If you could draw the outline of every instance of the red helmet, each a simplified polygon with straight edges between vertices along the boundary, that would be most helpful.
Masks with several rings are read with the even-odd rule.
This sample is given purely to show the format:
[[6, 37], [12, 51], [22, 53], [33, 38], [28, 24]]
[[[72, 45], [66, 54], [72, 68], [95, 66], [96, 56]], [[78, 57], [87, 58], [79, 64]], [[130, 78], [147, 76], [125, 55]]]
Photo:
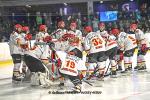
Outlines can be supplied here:
[[137, 28], [137, 24], [134, 23], [130, 25], [130, 29], [136, 30]]
[[84, 30], [87, 32], [92, 32], [93, 31], [91, 26], [87, 26], [83, 28], [85, 29]]
[[65, 22], [63, 20], [58, 22], [58, 27], [62, 27], [63, 24], [65, 27]]
[[111, 30], [111, 34], [115, 35], [116, 37], [120, 32], [118, 28], [115, 28]]
[[22, 26], [20, 24], [16, 24], [15, 27], [16, 29], [21, 28], [22, 30]]
[[105, 27], [105, 24], [102, 22], [101, 22], [97, 25], [100, 27]]
[[45, 31], [46, 27], [47, 29], [46, 25], [40, 25], [39, 30], [41, 31]]
[[24, 26], [23, 28], [22, 26], [22, 31], [26, 31], [25, 32], [29, 31], [29, 27], [28, 26]]

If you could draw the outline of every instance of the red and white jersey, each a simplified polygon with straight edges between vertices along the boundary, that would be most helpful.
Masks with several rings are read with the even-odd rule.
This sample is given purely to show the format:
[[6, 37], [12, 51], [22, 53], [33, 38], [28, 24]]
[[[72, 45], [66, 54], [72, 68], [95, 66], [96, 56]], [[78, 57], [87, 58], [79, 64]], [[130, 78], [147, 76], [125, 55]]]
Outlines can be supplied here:
[[82, 36], [82, 32], [80, 30], [76, 30], [74, 31], [70, 30], [66, 33], [73, 34], [77, 37], [78, 37], [80, 41], [79, 44], [75, 45], [77, 46], [72, 46], [70, 45], [69, 51], [70, 51], [76, 48], [80, 50], [80, 51], [84, 50], [82, 48], [82, 40], [83, 42]]
[[48, 58], [49, 58], [51, 54], [51, 50], [50, 50], [48, 45], [43, 45], [45, 46], [40, 47], [42, 46], [37, 46], [32, 50], [25, 51], [25, 54], [27, 54], [35, 58], [42, 60], [48, 60]]
[[102, 31], [97, 31], [97, 33], [101, 35], [106, 42], [106, 51], [111, 49], [118, 46], [117, 45], [117, 44], [115, 36], [111, 35], [109, 35], [107, 31], [104, 31], [100, 32]]
[[23, 48], [20, 46], [26, 44], [27, 42], [25, 39], [25, 34], [23, 33], [18, 34], [17, 32], [13, 32], [10, 36], [9, 45], [10, 49], [10, 53], [13, 54], [23, 54]]
[[135, 34], [126, 34], [126, 37], [119, 39], [118, 43], [120, 46], [120, 50], [121, 50], [125, 51], [130, 50], [136, 47], [137, 47], [137, 42], [136, 41]]
[[55, 50], [58, 51], [70, 51], [68, 50], [70, 47], [69, 42], [67, 41], [56, 41], [54, 42], [55, 46]]
[[73, 76], [77, 76], [78, 74], [78, 67], [80, 66], [81, 60], [81, 59], [73, 55], [68, 55], [68, 53], [63, 61], [62, 59], [62, 65], [60, 69], [59, 70], [61, 73]]
[[38, 33], [37, 33], [35, 38], [36, 42], [43, 42], [43, 40], [46, 36], [50, 36], [49, 35], [48, 33], [40, 32]]
[[89, 53], [94, 53], [98, 52], [105, 51], [105, 42], [103, 38], [102, 38], [100, 34], [98, 34], [95, 32], [92, 32], [88, 33], [84, 40], [84, 46], [85, 50], [89, 51]]
[[[54, 39], [60, 39], [63, 35], [67, 33], [67, 30], [66, 29], [58, 29], [54, 32], [55, 34], [52, 35], [52, 36]], [[55, 33], [56, 32], [56, 33]]]
[[146, 41], [148, 41], [145, 36], [145, 35], [142, 30], [138, 29], [136, 29], [135, 34], [137, 40], [138, 46], [139, 47], [141, 47], [142, 44], [146, 44], [148, 47], [148, 42]]

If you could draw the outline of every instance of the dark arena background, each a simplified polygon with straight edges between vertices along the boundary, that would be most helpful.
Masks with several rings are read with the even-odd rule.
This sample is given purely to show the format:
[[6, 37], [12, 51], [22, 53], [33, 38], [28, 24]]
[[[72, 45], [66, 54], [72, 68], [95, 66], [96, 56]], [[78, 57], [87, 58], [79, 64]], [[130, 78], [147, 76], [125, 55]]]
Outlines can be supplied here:
[[[0, 100], [55, 100], [53, 99], [62, 100], [113, 100], [150, 100], [150, 21], [150, 0], [0, 0], [0, 90]], [[67, 73], [63, 73], [63, 70], [72, 72], [77, 70], [77, 76], [71, 75]], [[116, 51], [111, 51], [112, 49], [107, 50], [109, 46], [116, 43], [115, 47]], [[93, 40], [89, 40], [94, 37], [102, 38], [103, 41], [95, 40], [92, 46]], [[69, 59], [74, 60], [75, 63], [64, 62]], [[67, 69], [63, 66], [70, 66], [71, 68], [78, 67], [75, 69]], [[99, 45], [93, 49], [91, 49], [93, 45]], [[78, 45], [71, 45], [74, 43], [78, 43]], [[99, 49], [103, 46], [105, 50]], [[75, 30], [71, 28], [75, 26]], [[18, 31], [20, 27], [22, 31]], [[130, 35], [134, 35], [133, 39]], [[78, 46], [80, 47], [83, 49], [79, 49]], [[137, 45], [134, 48], [133, 45]], [[10, 51], [14, 50], [13, 53]]]

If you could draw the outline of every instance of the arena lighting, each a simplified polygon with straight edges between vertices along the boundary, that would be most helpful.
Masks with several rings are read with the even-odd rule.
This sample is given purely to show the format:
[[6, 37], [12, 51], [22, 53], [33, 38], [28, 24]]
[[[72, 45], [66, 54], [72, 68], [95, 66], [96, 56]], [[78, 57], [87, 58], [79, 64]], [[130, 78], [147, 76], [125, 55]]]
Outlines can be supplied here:
[[64, 8], [64, 15], [67, 15], [67, 8]]
[[67, 3], [64, 3], [65, 6], [67, 6]]
[[31, 6], [29, 5], [24, 5], [28, 8], [31, 8]]
[[100, 1], [100, 3], [103, 3], [103, 1]]
[[131, 2], [135, 0], [130, 0]]

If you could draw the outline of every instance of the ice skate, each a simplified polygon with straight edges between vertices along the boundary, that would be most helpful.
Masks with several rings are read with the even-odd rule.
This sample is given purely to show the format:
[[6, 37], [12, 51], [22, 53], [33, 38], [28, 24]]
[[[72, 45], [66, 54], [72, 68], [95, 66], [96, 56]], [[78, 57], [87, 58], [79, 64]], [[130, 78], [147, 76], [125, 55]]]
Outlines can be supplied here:
[[112, 71], [110, 77], [113, 78], [117, 78], [117, 72], [116, 71]]
[[71, 92], [76, 93], [80, 93], [81, 91], [81, 86], [79, 85], [77, 85], [72, 88], [73, 91]]

